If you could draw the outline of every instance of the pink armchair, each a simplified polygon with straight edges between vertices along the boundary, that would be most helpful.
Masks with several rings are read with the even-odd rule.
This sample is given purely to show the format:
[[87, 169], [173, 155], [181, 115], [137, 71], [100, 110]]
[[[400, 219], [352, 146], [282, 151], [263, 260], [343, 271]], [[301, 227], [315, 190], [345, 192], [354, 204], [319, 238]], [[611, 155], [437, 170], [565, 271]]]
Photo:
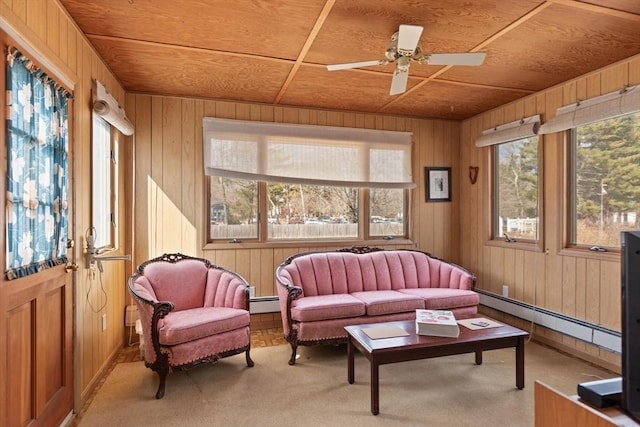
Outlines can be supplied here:
[[144, 351], [145, 366], [158, 373], [160, 381], [156, 396], [159, 400], [164, 396], [166, 376], [174, 369], [186, 370], [202, 363], [214, 363], [221, 358], [245, 352], [247, 365], [251, 368], [254, 364], [250, 356], [250, 339], [249, 286], [244, 278], [232, 271], [213, 265], [207, 260], [176, 253], [164, 255], [141, 264], [129, 280], [128, 287], [137, 304], [145, 342]]

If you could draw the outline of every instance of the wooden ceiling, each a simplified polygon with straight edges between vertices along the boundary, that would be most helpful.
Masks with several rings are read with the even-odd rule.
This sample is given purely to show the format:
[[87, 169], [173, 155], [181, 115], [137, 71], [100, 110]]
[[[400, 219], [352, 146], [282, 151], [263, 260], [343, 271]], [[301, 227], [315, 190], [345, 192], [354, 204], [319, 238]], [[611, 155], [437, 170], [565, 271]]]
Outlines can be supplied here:
[[[477, 0], [178, 0], [60, 0], [128, 92], [220, 99], [432, 118], [461, 120], [538, 91], [640, 53], [640, 1], [636, 0]], [[382, 59], [386, 45], [401, 23], [424, 26], [421, 43], [423, 52], [436, 53], [481, 51], [488, 53], [484, 65], [444, 67], [411, 63], [407, 93], [389, 96], [393, 65], [327, 72], [326, 64]]]

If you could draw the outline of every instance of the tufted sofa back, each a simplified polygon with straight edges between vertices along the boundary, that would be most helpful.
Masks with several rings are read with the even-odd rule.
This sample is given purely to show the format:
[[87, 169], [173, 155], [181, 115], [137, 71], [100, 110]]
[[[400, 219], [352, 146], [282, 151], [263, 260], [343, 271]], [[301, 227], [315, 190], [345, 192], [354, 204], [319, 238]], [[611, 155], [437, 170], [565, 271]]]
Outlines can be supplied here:
[[410, 250], [382, 250], [363, 254], [347, 252], [326, 252], [310, 253], [292, 257], [290, 263], [281, 265], [276, 273], [279, 281], [289, 285], [301, 287], [303, 296], [312, 296], [347, 293], [375, 290], [391, 290], [411, 288], [439, 287], [471, 290], [475, 280], [470, 273], [460, 267], [432, 257], [423, 252]]

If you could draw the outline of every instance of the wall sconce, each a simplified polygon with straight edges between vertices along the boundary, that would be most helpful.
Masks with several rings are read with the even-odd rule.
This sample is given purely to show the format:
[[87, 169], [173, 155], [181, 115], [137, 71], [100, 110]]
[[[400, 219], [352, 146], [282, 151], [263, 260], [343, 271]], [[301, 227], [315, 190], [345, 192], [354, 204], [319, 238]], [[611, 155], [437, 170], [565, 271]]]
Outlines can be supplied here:
[[479, 167], [477, 166], [470, 166], [469, 169], [469, 178], [472, 185], [476, 183], [478, 177]]

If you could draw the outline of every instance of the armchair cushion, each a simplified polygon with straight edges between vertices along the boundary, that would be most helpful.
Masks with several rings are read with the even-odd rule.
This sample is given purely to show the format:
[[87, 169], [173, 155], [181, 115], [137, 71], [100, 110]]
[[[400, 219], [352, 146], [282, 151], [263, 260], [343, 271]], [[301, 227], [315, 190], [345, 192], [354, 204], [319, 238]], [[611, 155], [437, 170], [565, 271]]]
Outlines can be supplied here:
[[245, 310], [223, 307], [218, 307], [214, 308], [197, 308], [171, 312], [164, 318], [159, 333], [160, 344], [168, 346], [180, 344], [244, 327], [248, 325], [250, 320], [249, 312]]

